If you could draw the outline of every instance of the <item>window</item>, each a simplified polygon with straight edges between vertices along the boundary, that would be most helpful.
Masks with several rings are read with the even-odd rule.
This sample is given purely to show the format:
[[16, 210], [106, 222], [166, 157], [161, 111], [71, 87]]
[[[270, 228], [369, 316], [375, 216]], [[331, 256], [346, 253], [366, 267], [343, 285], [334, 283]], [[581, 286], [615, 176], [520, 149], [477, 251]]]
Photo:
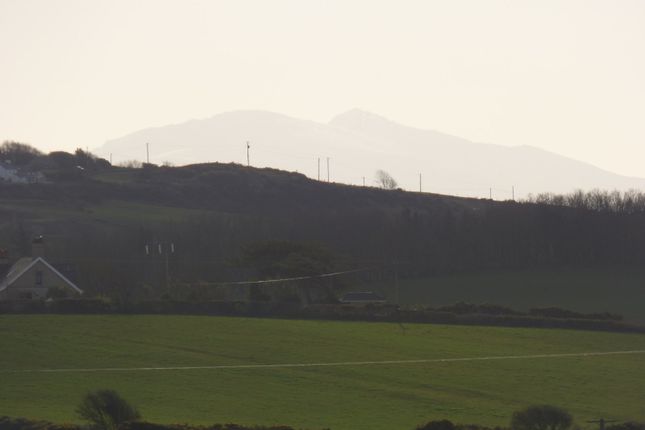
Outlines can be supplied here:
[[42, 286], [43, 282], [43, 272], [39, 270], [37, 271], [36, 272], [36, 285], [38, 286]]

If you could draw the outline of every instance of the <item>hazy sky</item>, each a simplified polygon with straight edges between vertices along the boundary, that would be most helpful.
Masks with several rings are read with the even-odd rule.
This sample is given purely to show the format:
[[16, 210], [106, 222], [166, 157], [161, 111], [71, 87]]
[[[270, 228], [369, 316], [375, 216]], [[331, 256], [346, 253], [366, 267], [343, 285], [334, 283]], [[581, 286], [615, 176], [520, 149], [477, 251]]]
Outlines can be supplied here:
[[327, 121], [334, 115], [355, 107], [378, 113], [403, 124], [434, 129], [477, 141], [511, 145], [529, 144], [589, 162], [621, 174], [645, 176], [645, 0], [519, 1], [467, 0], [379, 1], [326, 0], [190, 1], [137, 0], [117, 1], [0, 0], [0, 140], [10, 139], [31, 143], [45, 150], [97, 147], [107, 140], [150, 126], [164, 125], [238, 109], [265, 109], [315, 121]]

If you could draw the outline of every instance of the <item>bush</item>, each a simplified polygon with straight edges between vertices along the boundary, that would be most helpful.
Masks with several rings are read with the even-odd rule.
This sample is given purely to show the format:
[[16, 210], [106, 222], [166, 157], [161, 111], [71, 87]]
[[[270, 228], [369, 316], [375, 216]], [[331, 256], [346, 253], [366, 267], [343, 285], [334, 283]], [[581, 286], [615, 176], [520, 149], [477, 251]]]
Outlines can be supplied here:
[[622, 423], [610, 425], [605, 428], [608, 430], [645, 430], [645, 423], [631, 422], [624, 422], [626, 423]]
[[624, 318], [620, 315], [612, 314], [607, 312], [603, 313], [595, 313], [585, 314], [572, 311], [555, 307], [548, 308], [531, 308], [528, 314], [543, 317], [552, 318], [575, 319], [613, 320], [616, 321], [620, 321]]
[[565, 410], [554, 406], [546, 405], [539, 405], [535, 406], [530, 406], [513, 414], [510, 427], [514, 430], [567, 430], [572, 424], [572, 416]]
[[102, 430], [115, 430], [123, 423], [136, 420], [140, 418], [139, 412], [119, 395], [115, 390], [98, 390], [98, 391], [87, 393], [75, 411], [80, 418], [89, 422], [95, 427]]
[[47, 298], [58, 299], [63, 299], [68, 297], [68, 291], [64, 288], [56, 286], [48, 288], [47, 293]]
[[416, 430], [455, 430], [455, 425], [451, 421], [447, 420], [439, 420], [437, 421], [431, 421], [422, 426], [418, 426]]
[[68, 424], [56, 424], [45, 421], [39, 421], [22, 418], [15, 418], [4, 416], [0, 417], [0, 430], [80, 430], [79, 426]]

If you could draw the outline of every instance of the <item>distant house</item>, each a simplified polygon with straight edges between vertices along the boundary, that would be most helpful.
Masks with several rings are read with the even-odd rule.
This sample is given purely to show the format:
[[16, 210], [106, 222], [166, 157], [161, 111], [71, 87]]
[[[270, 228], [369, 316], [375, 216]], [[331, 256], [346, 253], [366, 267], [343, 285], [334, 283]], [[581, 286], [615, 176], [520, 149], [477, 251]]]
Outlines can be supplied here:
[[343, 295], [343, 296], [340, 300], [341, 303], [346, 304], [385, 304], [386, 302], [385, 298], [376, 293], [369, 291], [362, 292], [349, 292]]
[[81, 294], [83, 291], [41, 257], [26, 257], [18, 260], [9, 270], [7, 274], [0, 284], [0, 300], [7, 299], [39, 299], [46, 298], [55, 290], [59, 294], [71, 296]]
[[10, 267], [4, 279], [0, 279], [0, 300], [17, 299], [42, 299], [51, 296], [70, 296], [82, 294], [84, 292], [64, 275], [43, 258], [44, 246], [42, 237], [36, 239], [32, 244], [33, 257], [25, 257], [18, 260]]

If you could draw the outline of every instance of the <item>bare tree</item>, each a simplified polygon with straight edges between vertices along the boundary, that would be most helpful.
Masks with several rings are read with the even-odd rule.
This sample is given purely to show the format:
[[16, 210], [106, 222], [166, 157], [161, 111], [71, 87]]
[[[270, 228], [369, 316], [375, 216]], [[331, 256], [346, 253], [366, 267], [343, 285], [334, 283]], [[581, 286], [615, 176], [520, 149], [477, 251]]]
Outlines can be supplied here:
[[378, 186], [384, 189], [392, 190], [398, 188], [398, 183], [390, 174], [383, 170], [377, 170], [375, 176], [375, 180]]
[[100, 430], [116, 430], [121, 423], [138, 420], [140, 416], [139, 412], [118, 394], [113, 390], [99, 390], [86, 394], [76, 409], [77, 415], [81, 418], [93, 424], [94, 427]]

